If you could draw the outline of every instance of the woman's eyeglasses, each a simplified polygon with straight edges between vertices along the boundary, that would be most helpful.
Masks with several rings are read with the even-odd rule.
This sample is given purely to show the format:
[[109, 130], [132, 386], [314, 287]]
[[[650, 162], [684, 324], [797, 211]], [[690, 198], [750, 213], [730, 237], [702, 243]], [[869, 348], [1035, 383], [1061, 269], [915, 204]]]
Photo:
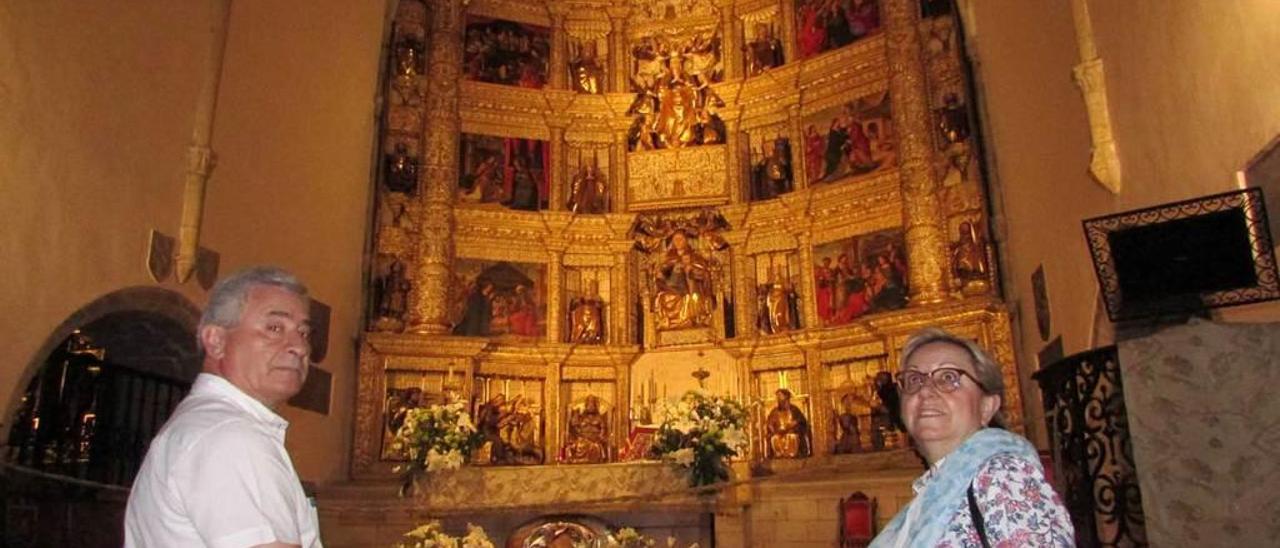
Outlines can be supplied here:
[[927, 374], [913, 370], [909, 370], [898, 373], [896, 377], [896, 382], [902, 394], [909, 395], [917, 393], [925, 386], [926, 382], [932, 384], [933, 388], [942, 393], [952, 393], [960, 387], [962, 378], [967, 377], [973, 381], [979, 388], [985, 390], [981, 382], [973, 375], [961, 369], [953, 367], [940, 367]]

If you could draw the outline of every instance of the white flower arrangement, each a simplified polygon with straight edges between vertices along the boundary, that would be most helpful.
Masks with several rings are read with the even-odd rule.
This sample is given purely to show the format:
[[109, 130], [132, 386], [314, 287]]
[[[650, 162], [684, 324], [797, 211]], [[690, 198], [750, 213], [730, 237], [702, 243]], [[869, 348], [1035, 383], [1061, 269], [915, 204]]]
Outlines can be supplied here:
[[749, 441], [745, 431], [747, 413], [743, 405], [731, 398], [716, 396], [700, 390], [688, 391], [678, 402], [661, 405], [658, 413], [662, 419], [650, 450], [650, 454], [688, 470], [691, 485], [700, 486], [728, 480], [729, 476], [725, 459], [737, 456], [747, 447]]
[[405, 474], [405, 485], [402, 494], [408, 489], [419, 474], [423, 473], [457, 469], [462, 466], [472, 451], [481, 444], [482, 439], [461, 401], [437, 404], [407, 410], [403, 423], [396, 433], [392, 442], [392, 450], [408, 454], [408, 461], [396, 467], [396, 471]]

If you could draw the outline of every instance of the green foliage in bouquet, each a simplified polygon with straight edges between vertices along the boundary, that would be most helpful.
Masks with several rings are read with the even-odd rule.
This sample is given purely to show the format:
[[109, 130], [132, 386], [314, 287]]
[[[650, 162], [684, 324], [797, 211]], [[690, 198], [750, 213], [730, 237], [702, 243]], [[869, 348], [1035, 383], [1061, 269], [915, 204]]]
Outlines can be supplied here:
[[444, 404], [436, 404], [408, 410], [403, 423], [395, 435], [391, 446], [394, 451], [406, 453], [409, 460], [395, 470], [404, 474], [404, 483], [401, 490], [401, 495], [408, 493], [417, 478], [423, 473], [457, 469], [465, 463], [472, 451], [483, 442], [461, 400]]
[[736, 400], [712, 395], [700, 390], [688, 391], [677, 403], [664, 405], [659, 411], [662, 420], [649, 451], [651, 456], [667, 461], [688, 471], [690, 484], [695, 487], [708, 485], [730, 479], [726, 459], [738, 456], [749, 442], [744, 430], [747, 419], [746, 409]]

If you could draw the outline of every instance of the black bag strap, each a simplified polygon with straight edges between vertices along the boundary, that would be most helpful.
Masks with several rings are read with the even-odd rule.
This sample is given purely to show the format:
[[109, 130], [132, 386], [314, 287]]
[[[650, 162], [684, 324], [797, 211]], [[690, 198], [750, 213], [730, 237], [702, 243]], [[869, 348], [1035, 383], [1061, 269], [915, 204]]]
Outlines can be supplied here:
[[977, 503], [972, 484], [967, 489], [967, 496], [970, 515], [980, 540], [983, 548], [990, 548], [990, 544], [987, 538], [984, 520]]

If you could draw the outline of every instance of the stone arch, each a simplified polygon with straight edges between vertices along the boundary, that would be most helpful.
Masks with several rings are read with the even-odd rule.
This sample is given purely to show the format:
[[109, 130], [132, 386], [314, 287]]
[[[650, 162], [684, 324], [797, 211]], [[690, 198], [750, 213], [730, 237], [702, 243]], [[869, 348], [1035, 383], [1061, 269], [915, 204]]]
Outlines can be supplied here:
[[89, 335], [100, 346], [114, 349], [109, 360], [151, 374], [188, 383], [194, 379], [200, 368], [200, 355], [195, 343], [195, 332], [201, 310], [180, 293], [158, 287], [134, 286], [108, 293], [80, 308], [52, 330], [24, 368], [24, 373], [13, 389], [10, 408], [6, 409], [3, 422], [9, 423], [33, 377], [39, 373], [53, 352], [78, 329]]

